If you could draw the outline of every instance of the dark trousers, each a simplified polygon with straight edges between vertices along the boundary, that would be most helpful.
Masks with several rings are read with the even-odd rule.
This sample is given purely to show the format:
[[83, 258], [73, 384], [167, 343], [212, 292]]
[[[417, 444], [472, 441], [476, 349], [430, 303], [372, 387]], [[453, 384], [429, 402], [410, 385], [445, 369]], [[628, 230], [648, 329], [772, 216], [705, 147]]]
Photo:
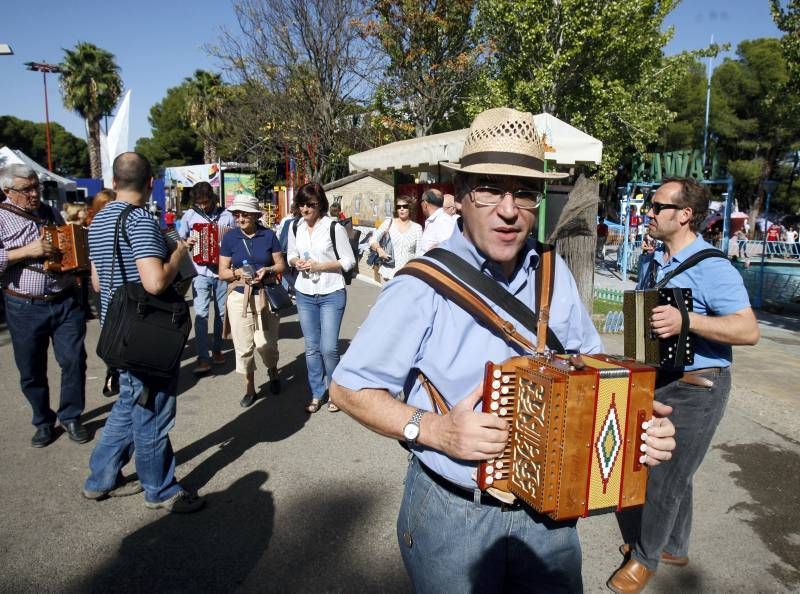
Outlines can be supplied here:
[[[59, 301], [49, 302], [28, 300], [5, 294], [7, 324], [11, 337], [15, 360], [20, 374], [21, 389], [33, 409], [33, 423], [36, 427], [54, 425], [57, 417], [62, 423], [79, 418], [84, 409], [85, 398], [86, 354], [84, 344], [86, 329], [85, 315], [77, 300], [71, 296]], [[61, 384], [59, 406], [57, 413], [50, 408], [50, 393], [47, 375], [47, 353], [51, 339], [55, 357], [61, 369]]]
[[708, 449], [716, 429], [723, 416], [730, 391], [731, 381], [730, 368], [706, 372], [706, 377], [715, 383], [710, 389], [675, 380], [655, 390], [655, 399], [674, 407], [670, 417], [676, 429], [676, 447], [672, 459], [649, 470], [646, 500], [642, 508], [621, 512], [617, 516], [625, 543], [635, 543], [632, 557], [654, 572], [663, 550], [678, 557], [688, 555], [692, 516], [692, 480]]

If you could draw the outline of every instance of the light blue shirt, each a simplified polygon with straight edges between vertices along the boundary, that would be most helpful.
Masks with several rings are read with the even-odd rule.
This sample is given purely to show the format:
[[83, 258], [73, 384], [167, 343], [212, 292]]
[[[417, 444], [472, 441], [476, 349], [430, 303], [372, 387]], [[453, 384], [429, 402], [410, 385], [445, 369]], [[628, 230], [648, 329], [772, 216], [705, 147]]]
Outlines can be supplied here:
[[[687, 288], [692, 290], [693, 311], [702, 315], [717, 316], [729, 315], [750, 307], [749, 297], [740, 274], [727, 259], [714, 257], [702, 261], [674, 277], [667, 283], [667, 287]], [[715, 248], [698, 235], [694, 242], [671, 256], [668, 262], [664, 263], [665, 249], [663, 245], [656, 249], [652, 256], [643, 256], [641, 273], [638, 288], [645, 288], [650, 275], [650, 265], [656, 265], [656, 283], [660, 281], [667, 274], [676, 268], [690, 256], [704, 249]], [[711, 367], [730, 367], [732, 360], [732, 346], [695, 335], [694, 354], [694, 364], [684, 367], [686, 371]]]
[[[204, 223], [215, 222], [221, 227], [225, 227], [234, 228], [236, 225], [232, 215], [229, 211], [218, 206], [213, 213], [207, 214], [208, 220], [193, 209], [187, 210], [182, 217], [177, 227], [178, 232], [183, 241], [188, 238], [193, 225], [197, 223]], [[211, 267], [194, 263], [195, 268], [199, 276], [207, 276], [216, 278], [219, 274], [216, 266]]]
[[[366, 388], [384, 389], [395, 395], [404, 390], [409, 405], [426, 410], [433, 410], [428, 395], [417, 381], [417, 370], [422, 370], [452, 407], [482, 383], [486, 361], [498, 363], [523, 353], [483, 326], [476, 323], [470, 314], [438, 294], [427, 284], [411, 276], [399, 275], [387, 284], [333, 374], [334, 381], [345, 387], [357, 391]], [[554, 290], [551, 308], [550, 326], [566, 349], [589, 353], [602, 352], [603, 345], [589, 315], [581, 302], [573, 277], [561, 258], [557, 256]], [[495, 279], [499, 284], [535, 310], [535, 276], [539, 258], [530, 240], [510, 280], [504, 278], [497, 264], [489, 261], [456, 229], [451, 237], [440, 245]], [[413, 451], [428, 467], [453, 482], [471, 489], [477, 487], [470, 475], [477, 464], [452, 459], [437, 451], [415, 446]], [[516, 322], [518, 332], [535, 343], [535, 336]], [[494, 310], [505, 319], [510, 317], [494, 305]]]

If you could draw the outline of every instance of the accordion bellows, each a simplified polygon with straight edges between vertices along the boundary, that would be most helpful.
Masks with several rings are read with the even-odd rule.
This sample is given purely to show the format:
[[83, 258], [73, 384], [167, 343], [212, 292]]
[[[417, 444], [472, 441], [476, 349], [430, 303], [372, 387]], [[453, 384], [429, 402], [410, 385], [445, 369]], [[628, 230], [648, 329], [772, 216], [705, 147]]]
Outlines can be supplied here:
[[643, 422], [651, 417], [655, 380], [655, 369], [629, 360], [599, 354], [582, 356], [585, 367], [578, 370], [565, 358], [515, 357], [500, 364], [487, 363], [484, 384], [483, 411], [495, 414], [511, 423], [507, 446], [502, 456], [480, 464], [478, 470], [478, 486], [499, 496], [505, 491], [516, 495], [537, 511], [559, 521], [642, 505], [645, 497], [647, 468], [639, 462]]
[[650, 322], [651, 313], [654, 307], [664, 305], [684, 306], [687, 312], [693, 311], [692, 290], [687, 288], [661, 288], [647, 290], [625, 291], [623, 298], [624, 332], [624, 353], [626, 357], [664, 369], [677, 368], [692, 364], [694, 360], [693, 334], [687, 332], [683, 338], [679, 335], [661, 339], [652, 333]]

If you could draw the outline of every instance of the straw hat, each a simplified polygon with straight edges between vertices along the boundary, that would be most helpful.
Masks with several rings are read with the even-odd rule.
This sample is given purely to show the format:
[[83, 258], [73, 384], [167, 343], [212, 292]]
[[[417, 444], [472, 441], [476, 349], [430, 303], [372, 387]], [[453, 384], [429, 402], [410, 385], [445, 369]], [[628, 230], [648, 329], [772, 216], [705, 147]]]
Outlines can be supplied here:
[[228, 212], [243, 212], [261, 214], [262, 212], [257, 199], [252, 196], [241, 194], [234, 195], [234, 201], [228, 208]]
[[473, 121], [466, 139], [459, 164], [441, 163], [446, 168], [467, 173], [512, 176], [547, 179], [559, 179], [567, 177], [568, 173], [544, 172], [545, 147], [542, 136], [536, 128], [532, 114], [509, 108], [493, 108], [478, 114]]

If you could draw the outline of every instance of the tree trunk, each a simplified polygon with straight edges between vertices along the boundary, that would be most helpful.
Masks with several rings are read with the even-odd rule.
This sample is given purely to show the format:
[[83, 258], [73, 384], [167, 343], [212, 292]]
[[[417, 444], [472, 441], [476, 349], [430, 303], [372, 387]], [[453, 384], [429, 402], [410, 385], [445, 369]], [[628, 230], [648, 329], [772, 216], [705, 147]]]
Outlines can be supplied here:
[[98, 119], [93, 121], [87, 121], [87, 132], [88, 148], [90, 163], [90, 174], [93, 179], [103, 179], [101, 157], [100, 134], [100, 121]]
[[575, 279], [578, 291], [582, 301], [587, 310], [591, 315], [593, 303], [593, 284], [595, 257], [597, 205], [599, 201], [599, 183], [581, 176], [577, 181], [564, 208], [556, 230], [557, 251], [564, 259]]
[[204, 163], [209, 164], [217, 162], [217, 152], [215, 144], [211, 140], [206, 138], [204, 141]]

